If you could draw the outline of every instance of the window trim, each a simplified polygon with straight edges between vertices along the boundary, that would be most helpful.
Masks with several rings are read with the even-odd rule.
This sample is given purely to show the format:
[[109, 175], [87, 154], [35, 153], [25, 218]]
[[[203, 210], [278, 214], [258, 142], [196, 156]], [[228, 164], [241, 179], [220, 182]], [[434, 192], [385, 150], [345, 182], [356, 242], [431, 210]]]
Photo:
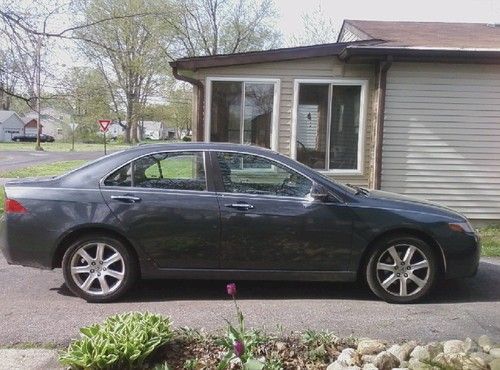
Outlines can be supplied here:
[[359, 124], [357, 156], [357, 169], [331, 169], [327, 170], [315, 169], [318, 172], [329, 175], [364, 175], [365, 153], [365, 143], [368, 95], [368, 79], [332, 78], [322, 78], [314, 79], [300, 78], [294, 80], [291, 137], [290, 149], [292, 158], [296, 160], [297, 156], [297, 145], [296, 143], [297, 137], [299, 94], [299, 90], [300, 84], [329, 84], [329, 100], [327, 122], [329, 122], [327, 129], [327, 157], [329, 160], [330, 146], [331, 112], [332, 108], [331, 99], [333, 86], [361, 86], [360, 101]]
[[[278, 151], [279, 139], [279, 120], [280, 98], [281, 81], [279, 78], [253, 77], [242, 76], [238, 77], [216, 76], [210, 76], [205, 78], [205, 100], [204, 131], [204, 142], [210, 142], [211, 122], [212, 89], [212, 82], [223, 81], [241, 82], [243, 85], [247, 82], [254, 83], [270, 83], [274, 84], [273, 105], [273, 111], [271, 125], [270, 129], [271, 133], [270, 142], [271, 150]], [[243, 88], [243, 96], [245, 91]], [[243, 107], [245, 102], [243, 101]]]

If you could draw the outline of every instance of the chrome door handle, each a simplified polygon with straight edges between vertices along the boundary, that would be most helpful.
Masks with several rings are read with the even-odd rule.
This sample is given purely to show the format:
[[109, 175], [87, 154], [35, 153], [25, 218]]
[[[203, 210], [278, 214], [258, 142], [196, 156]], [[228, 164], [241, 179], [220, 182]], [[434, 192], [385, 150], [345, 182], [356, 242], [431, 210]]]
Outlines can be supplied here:
[[141, 200], [141, 198], [135, 196], [127, 195], [115, 195], [111, 196], [111, 199], [127, 203], [133, 203], [140, 202]]
[[231, 204], [225, 204], [225, 207], [233, 208], [243, 210], [253, 209], [254, 207], [253, 205], [245, 203], [233, 203]]

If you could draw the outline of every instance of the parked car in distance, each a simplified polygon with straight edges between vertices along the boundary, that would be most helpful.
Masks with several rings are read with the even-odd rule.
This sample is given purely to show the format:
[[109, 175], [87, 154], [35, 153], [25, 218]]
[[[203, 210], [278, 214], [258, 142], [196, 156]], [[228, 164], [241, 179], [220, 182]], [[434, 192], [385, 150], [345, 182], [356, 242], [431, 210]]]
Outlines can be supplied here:
[[478, 268], [480, 249], [478, 236], [465, 216], [442, 206], [396, 194], [341, 184], [292, 159], [267, 149], [223, 143], [178, 143], [140, 146], [106, 156], [64, 175], [48, 179], [24, 179], [9, 181], [5, 186], [5, 213], [0, 224], [0, 245], [8, 263], [50, 269], [62, 267], [66, 283], [72, 292], [91, 302], [114, 301], [132, 287], [136, 278], [297, 280], [324, 281], [353, 281], [360, 278], [366, 280], [373, 293], [389, 302], [407, 303], [416, 301], [428, 293], [438, 278], [453, 278], [473, 276]]
[[[37, 135], [35, 134], [25, 134], [23, 135], [17, 135], [12, 137], [12, 141], [19, 142], [36, 142], [37, 140]], [[40, 134], [40, 142], [53, 142], [56, 140], [53, 136], [45, 134]]]

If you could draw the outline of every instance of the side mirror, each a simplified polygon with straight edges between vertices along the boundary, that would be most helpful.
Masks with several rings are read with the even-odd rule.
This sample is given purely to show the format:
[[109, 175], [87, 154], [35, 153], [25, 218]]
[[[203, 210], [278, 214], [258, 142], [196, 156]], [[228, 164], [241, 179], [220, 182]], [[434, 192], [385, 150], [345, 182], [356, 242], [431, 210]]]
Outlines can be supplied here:
[[315, 183], [314, 182], [311, 188], [310, 193], [311, 198], [315, 199], [316, 200], [324, 201], [329, 198], [329, 193], [327, 189], [323, 186], [319, 184]]

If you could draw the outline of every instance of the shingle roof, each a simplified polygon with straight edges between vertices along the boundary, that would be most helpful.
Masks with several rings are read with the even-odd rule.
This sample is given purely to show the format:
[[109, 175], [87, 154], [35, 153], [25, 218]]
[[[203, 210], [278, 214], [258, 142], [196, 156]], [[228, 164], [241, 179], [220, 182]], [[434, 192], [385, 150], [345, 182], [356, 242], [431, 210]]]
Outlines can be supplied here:
[[0, 123], [3, 122], [9, 118], [16, 113], [15, 111], [5, 110], [0, 110]]
[[410, 47], [452, 49], [469, 49], [473, 50], [484, 49], [500, 50], [500, 27], [483, 23], [456, 23], [434, 22], [411, 22], [389, 21], [345, 20], [343, 28], [347, 25], [353, 26], [371, 39], [378, 39], [386, 41], [380, 46], [393, 47]]

